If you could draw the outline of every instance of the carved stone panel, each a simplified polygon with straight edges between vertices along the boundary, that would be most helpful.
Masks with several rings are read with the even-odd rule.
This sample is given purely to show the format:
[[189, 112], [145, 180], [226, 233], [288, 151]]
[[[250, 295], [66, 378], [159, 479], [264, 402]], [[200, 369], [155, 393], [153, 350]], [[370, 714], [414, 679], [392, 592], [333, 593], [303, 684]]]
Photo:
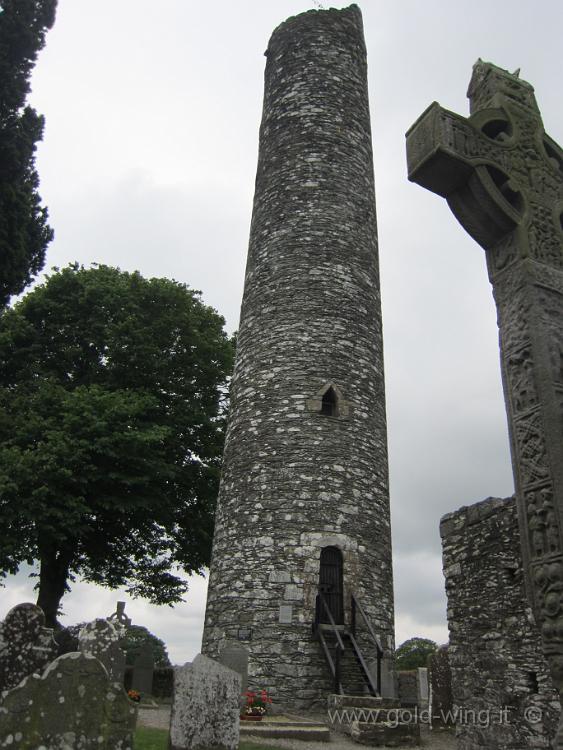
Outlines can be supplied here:
[[510, 395], [513, 412], [515, 417], [529, 410], [537, 405], [538, 401], [538, 397], [533, 377], [533, 366], [532, 355], [530, 346], [527, 346], [507, 356], [506, 361], [506, 370], [510, 387]]
[[517, 445], [521, 480], [523, 488], [543, 481], [549, 478], [550, 474], [547, 457], [544, 432], [540, 412], [536, 411], [516, 423], [514, 432]]

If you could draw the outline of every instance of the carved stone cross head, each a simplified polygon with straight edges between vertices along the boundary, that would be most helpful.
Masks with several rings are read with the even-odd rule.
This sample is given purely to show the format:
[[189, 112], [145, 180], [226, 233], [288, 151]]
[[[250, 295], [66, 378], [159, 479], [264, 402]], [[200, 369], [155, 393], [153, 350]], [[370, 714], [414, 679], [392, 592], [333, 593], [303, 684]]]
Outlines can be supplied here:
[[468, 90], [471, 116], [466, 118], [444, 109], [435, 101], [407, 132], [407, 155], [409, 179], [444, 197], [458, 220], [475, 240], [493, 255], [489, 260], [490, 277], [514, 260], [527, 257], [561, 268], [563, 264], [562, 244], [563, 228], [563, 151], [545, 132], [533, 89], [530, 84], [492, 64], [477, 60]]

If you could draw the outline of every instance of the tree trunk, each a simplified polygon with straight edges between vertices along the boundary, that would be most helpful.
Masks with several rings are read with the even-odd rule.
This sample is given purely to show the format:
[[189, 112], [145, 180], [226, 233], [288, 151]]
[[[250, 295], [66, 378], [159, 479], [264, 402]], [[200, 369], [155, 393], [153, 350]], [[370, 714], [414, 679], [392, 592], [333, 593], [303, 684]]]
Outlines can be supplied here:
[[68, 589], [67, 584], [72, 552], [58, 550], [53, 543], [40, 544], [40, 562], [39, 589], [37, 604], [44, 611], [47, 627], [58, 627], [57, 618], [60, 602], [64, 594]]

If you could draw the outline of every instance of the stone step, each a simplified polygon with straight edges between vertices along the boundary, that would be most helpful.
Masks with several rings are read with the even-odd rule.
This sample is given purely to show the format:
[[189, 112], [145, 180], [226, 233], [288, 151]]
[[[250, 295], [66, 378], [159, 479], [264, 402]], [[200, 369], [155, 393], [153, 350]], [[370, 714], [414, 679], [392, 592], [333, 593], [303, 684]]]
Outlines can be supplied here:
[[354, 742], [364, 745], [375, 747], [383, 746], [390, 747], [404, 746], [411, 747], [419, 746], [421, 743], [420, 724], [411, 725], [407, 724], [390, 725], [386, 723], [376, 724], [360, 722], [355, 722], [351, 727], [350, 735]]
[[259, 722], [252, 722], [240, 721], [240, 734], [241, 738], [250, 738], [258, 740], [261, 738], [280, 739], [290, 739], [308, 741], [330, 742], [330, 730], [326, 725], [315, 722], [284, 720], [269, 721], [266, 719]]
[[328, 721], [333, 724], [343, 722], [350, 723], [354, 721], [373, 723], [397, 723], [401, 721], [401, 717], [406, 717], [410, 718], [413, 714], [410, 710], [399, 707], [370, 707], [353, 705], [355, 706], [349, 706], [333, 707], [328, 709]]
[[337, 732], [348, 735], [357, 743], [374, 747], [383, 746], [415, 746], [420, 745], [420, 725], [416, 723], [411, 724], [399, 723], [404, 710], [397, 701], [385, 700], [380, 698], [344, 695], [332, 695], [333, 702], [328, 707], [328, 716], [331, 728]]
[[328, 705], [329, 709], [336, 708], [352, 707], [363, 708], [384, 708], [391, 709], [395, 708], [399, 709], [400, 705], [397, 700], [389, 699], [367, 695], [363, 695], [345, 694], [346, 695], [330, 694], [328, 701]]

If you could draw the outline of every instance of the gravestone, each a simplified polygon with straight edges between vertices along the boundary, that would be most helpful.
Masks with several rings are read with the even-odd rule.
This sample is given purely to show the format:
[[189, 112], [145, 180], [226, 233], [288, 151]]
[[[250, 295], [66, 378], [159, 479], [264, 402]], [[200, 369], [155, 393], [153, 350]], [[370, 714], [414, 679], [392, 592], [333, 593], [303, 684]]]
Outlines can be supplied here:
[[193, 661], [174, 670], [174, 689], [170, 729], [170, 750], [234, 750], [238, 747], [239, 735], [241, 681], [240, 674], [200, 654]]
[[241, 644], [233, 643], [227, 645], [222, 651], [219, 657], [219, 662], [228, 668], [238, 672], [241, 677], [241, 693], [245, 693], [248, 688], [248, 649]]
[[416, 670], [402, 670], [397, 672], [398, 692], [398, 696], [402, 706], [413, 707], [418, 705], [418, 696], [419, 692], [418, 687], [418, 675]]
[[82, 653], [93, 656], [99, 659], [107, 670], [109, 676], [112, 681], [123, 685], [125, 668], [125, 654], [120, 645], [121, 634], [116, 629], [113, 624], [104, 619], [97, 619], [83, 627], [79, 635], [79, 646]]
[[447, 724], [452, 722], [451, 714], [453, 706], [451, 676], [451, 672], [448, 653], [448, 646], [440, 646], [436, 652], [430, 656], [429, 663], [431, 710], [431, 715], [432, 723]]
[[[508, 416], [526, 588], [542, 638], [542, 645], [555, 685], [563, 696], [563, 229], [563, 151], [545, 132], [532, 86], [504, 70], [480, 60], [475, 64], [468, 92], [471, 116], [467, 119], [432, 104], [407, 133], [409, 179], [445, 197], [453, 213], [472, 237], [485, 249], [489, 275], [498, 312], [503, 383]], [[559, 725], [555, 747], [563, 749], [563, 724]]]
[[132, 688], [144, 695], [151, 695], [153, 691], [154, 661], [154, 656], [150, 643], [145, 642], [141, 645], [140, 650], [133, 663]]
[[6, 693], [0, 706], [0, 748], [23, 750], [132, 750], [132, 740], [135, 727], [137, 710], [121, 688], [111, 681], [105, 668], [96, 657], [77, 652], [60, 656], [48, 666], [42, 675], [33, 674], [27, 677], [15, 688]]
[[427, 708], [429, 701], [429, 685], [428, 668], [417, 668], [417, 703], [420, 708]]
[[30, 603], [24, 603], [16, 606], [8, 612], [4, 621], [0, 626], [0, 694], [18, 685], [23, 678], [35, 672], [42, 672], [45, 667], [57, 655], [57, 645], [53, 638], [53, 630], [45, 627], [45, 619], [43, 611], [35, 605]]

